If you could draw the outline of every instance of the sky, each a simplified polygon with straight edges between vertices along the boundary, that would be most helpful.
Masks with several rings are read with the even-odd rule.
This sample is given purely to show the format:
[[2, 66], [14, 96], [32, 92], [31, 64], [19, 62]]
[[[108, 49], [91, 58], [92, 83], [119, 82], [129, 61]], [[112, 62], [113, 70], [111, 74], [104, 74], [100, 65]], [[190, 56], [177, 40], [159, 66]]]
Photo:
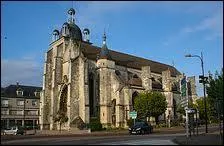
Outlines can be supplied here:
[[72, 7], [76, 10], [75, 22], [81, 29], [88, 28], [90, 31], [90, 41], [96, 46], [102, 46], [102, 36], [105, 28], [107, 39], [107, 45], [109, 49], [137, 56], [166, 64], [173, 65], [178, 70], [188, 76], [196, 76], [196, 83], [198, 95], [202, 97], [202, 85], [198, 83], [198, 76], [202, 73], [200, 58], [188, 58], [184, 57], [186, 54], [199, 55], [203, 52], [205, 75], [208, 75], [208, 71], [214, 74], [216, 70], [220, 72], [223, 65], [223, 3], [220, 1], [160, 1], [104, 1], [44, 1], [1, 1], [1, 86], [4, 87], [17, 82], [24, 85], [38, 86], [42, 86], [42, 82], [44, 61], [44, 54], [48, 49], [49, 45], [52, 40], [52, 33], [54, 29], [61, 29], [63, 23], [67, 21], [68, 17], [67, 10]]

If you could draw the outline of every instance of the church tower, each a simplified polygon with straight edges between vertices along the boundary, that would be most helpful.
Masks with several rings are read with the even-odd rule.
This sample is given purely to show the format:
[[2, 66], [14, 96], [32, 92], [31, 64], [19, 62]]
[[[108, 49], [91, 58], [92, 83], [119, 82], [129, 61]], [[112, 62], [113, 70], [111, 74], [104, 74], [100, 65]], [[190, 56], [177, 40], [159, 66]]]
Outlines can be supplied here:
[[106, 44], [106, 35], [104, 31], [103, 40], [103, 45], [100, 51], [100, 55], [98, 60], [97, 63], [98, 70], [99, 74], [99, 84], [100, 108], [100, 120], [103, 126], [106, 127], [110, 126], [109, 123], [111, 123], [112, 120], [111, 115], [111, 98], [112, 100], [111, 93], [111, 88], [112, 90], [111, 83], [112, 77], [114, 70], [115, 66], [115, 62], [111, 60], [110, 52], [109, 51]]
[[75, 16], [75, 10], [72, 8], [68, 10], [69, 20], [63, 24], [60, 31], [56, 29], [53, 32], [53, 39], [46, 54], [45, 59], [43, 81], [43, 95], [41, 101], [41, 108], [40, 119], [41, 129], [46, 129], [55, 130], [60, 128], [59, 125], [60, 118], [63, 117], [66, 119], [61, 128], [64, 129], [70, 129], [72, 123], [77, 117], [81, 117], [85, 122], [89, 122], [86, 117], [89, 109], [85, 109], [85, 101], [88, 101], [84, 98], [89, 98], [84, 94], [88, 92], [88, 87], [85, 86], [85, 80], [84, 76], [85, 68], [85, 57], [82, 55], [80, 47], [83, 40], [82, 37], [82, 33], [79, 27], [75, 23], [74, 14]]

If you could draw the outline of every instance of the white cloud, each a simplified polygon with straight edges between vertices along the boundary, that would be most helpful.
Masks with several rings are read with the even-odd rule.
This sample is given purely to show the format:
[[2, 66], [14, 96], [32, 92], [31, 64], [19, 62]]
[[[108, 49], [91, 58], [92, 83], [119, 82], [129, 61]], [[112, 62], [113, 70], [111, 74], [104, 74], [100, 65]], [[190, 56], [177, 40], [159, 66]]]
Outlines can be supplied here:
[[42, 84], [42, 65], [39, 65], [36, 60], [35, 62], [32, 58], [25, 58], [27, 59], [15, 60], [8, 60], [2, 59], [1, 62], [1, 86], [5, 87], [6, 86], [10, 84], [15, 84], [17, 81], [22, 84], [27, 85], [41, 86]]
[[188, 36], [189, 35], [197, 33], [205, 32], [206, 34], [204, 37], [205, 40], [212, 40], [218, 38], [222, 38], [223, 36], [222, 31], [223, 33], [223, 14], [219, 12], [216, 13], [215, 12], [213, 16], [207, 17], [201, 21], [197, 24], [193, 26], [188, 26], [183, 28], [176, 34], [174, 34], [167, 39], [164, 43], [165, 47], [166, 46], [173, 43], [177, 42], [182, 39]]
[[135, 5], [136, 7], [137, 2], [115, 1], [109, 1], [101, 2], [94, 1], [90, 2], [82, 2], [86, 4], [85, 7], [80, 8], [79, 13], [77, 16], [78, 20], [78, 23], [79, 21], [81, 25], [89, 25], [87, 26], [96, 25], [103, 25], [106, 23], [103, 18], [109, 16], [109, 14], [114, 13], [118, 13], [118, 14], [122, 11], [126, 11], [130, 8], [134, 8]]

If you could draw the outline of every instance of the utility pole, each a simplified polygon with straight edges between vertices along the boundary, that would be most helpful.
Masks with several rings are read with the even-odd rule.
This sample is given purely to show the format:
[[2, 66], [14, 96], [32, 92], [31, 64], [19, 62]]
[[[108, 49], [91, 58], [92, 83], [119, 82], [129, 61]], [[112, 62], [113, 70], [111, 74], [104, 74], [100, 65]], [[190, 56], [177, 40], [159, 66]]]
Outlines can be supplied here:
[[186, 83], [185, 87], [186, 85], [186, 93], [187, 105], [185, 110], [186, 114], [186, 135], [188, 139], [189, 136], [189, 129], [188, 122], [189, 124], [188, 110], [189, 105], [188, 94], [187, 81], [187, 77], [185, 77]]
[[204, 104], [205, 118], [205, 129], [206, 127], [205, 132], [208, 133], [207, 122], [207, 118], [208, 120], [207, 115], [207, 110], [206, 99], [206, 95], [205, 91], [206, 87], [205, 88], [206, 81], [208, 78], [204, 76], [204, 68], [203, 59], [203, 55], [201, 51], [201, 56], [188, 54], [189, 55], [185, 55], [185, 57], [195, 57], [199, 58], [201, 62], [202, 72], [202, 76], [198, 76], [200, 77], [198, 78], [202, 80], [199, 80], [199, 83], [203, 83], [203, 87], [204, 97]]

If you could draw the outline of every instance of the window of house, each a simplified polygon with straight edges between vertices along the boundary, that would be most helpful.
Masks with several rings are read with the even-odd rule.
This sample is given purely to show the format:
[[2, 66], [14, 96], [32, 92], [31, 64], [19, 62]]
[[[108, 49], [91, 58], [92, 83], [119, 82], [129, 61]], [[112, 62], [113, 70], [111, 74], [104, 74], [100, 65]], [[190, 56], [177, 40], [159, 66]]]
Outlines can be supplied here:
[[36, 110], [31, 110], [33, 111], [29, 111], [28, 114], [29, 115], [38, 115], [38, 111]]
[[40, 97], [40, 92], [37, 91], [35, 92], [34, 93], [36, 97]]
[[8, 100], [3, 100], [2, 99], [1, 104], [3, 107], [7, 107], [8, 105]]
[[15, 92], [17, 92], [17, 96], [23, 96], [23, 91], [19, 91], [21, 90], [17, 91]]
[[10, 110], [10, 115], [16, 115], [18, 113], [14, 110]]
[[1, 114], [4, 115], [9, 115], [9, 110], [7, 109], [1, 109]]
[[32, 100], [32, 106], [37, 106], [37, 100]]
[[17, 100], [17, 105], [19, 106], [23, 106], [24, 104], [24, 100]]
[[17, 110], [16, 113], [16, 115], [23, 115], [23, 110]]

